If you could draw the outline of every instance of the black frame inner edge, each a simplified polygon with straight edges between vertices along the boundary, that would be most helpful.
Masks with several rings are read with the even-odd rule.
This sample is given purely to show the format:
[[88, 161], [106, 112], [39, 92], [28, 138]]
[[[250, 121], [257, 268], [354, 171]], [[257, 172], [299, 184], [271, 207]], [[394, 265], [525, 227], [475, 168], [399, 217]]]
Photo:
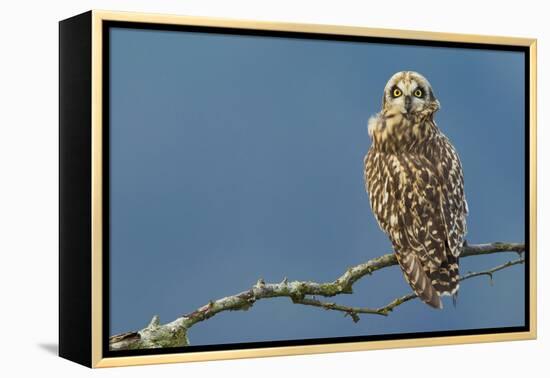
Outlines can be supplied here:
[[[103, 205], [103, 267], [103, 284], [102, 299], [103, 305], [102, 354], [103, 358], [197, 352], [293, 346], [302, 346], [320, 344], [333, 344], [351, 342], [415, 339], [438, 337], [525, 332], [530, 331], [530, 256], [529, 251], [530, 237], [530, 82], [530, 60], [529, 47], [523, 46], [454, 42], [432, 41], [392, 38], [326, 34], [305, 32], [293, 32], [204, 26], [174, 25], [119, 21], [102, 21], [103, 56], [102, 99], [103, 112], [102, 116], [103, 132], [102, 138], [103, 144]], [[306, 39], [387, 44], [509, 51], [524, 52], [525, 80], [525, 177], [525, 272], [524, 276], [525, 326], [423, 332], [306, 339], [208, 345], [194, 345], [182, 347], [115, 351], [109, 350], [110, 308], [110, 277], [109, 254], [110, 226], [109, 220], [110, 212], [110, 174], [109, 165], [110, 143], [109, 137], [110, 93], [110, 36], [109, 32], [112, 27], [139, 29], [223, 34]]]

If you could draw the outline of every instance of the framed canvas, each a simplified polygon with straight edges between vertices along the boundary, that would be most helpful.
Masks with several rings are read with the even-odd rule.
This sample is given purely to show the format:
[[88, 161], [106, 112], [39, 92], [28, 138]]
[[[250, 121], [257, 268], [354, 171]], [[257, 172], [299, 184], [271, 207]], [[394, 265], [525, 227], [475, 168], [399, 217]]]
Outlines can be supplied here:
[[91, 11], [60, 22], [60, 281], [59, 355], [89, 367], [99, 367], [526, 339], [536, 338], [536, 40], [530, 39], [304, 24], [293, 24], [100, 11]]

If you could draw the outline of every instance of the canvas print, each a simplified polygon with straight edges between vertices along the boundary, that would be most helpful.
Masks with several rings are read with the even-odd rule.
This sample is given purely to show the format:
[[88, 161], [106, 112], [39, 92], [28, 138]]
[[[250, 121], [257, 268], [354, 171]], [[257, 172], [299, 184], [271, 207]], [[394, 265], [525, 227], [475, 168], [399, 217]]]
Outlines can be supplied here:
[[453, 45], [387, 40], [215, 30], [114, 26], [108, 28], [107, 79], [108, 197], [106, 259], [106, 353], [191, 351], [504, 332], [527, 329], [527, 288], [528, 152], [526, 116], [526, 52], [510, 47]]

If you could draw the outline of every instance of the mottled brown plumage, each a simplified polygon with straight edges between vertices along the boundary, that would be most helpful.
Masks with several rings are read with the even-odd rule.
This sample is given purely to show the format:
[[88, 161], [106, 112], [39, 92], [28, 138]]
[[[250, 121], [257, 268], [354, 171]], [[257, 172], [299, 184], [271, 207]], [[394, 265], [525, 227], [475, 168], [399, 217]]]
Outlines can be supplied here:
[[439, 129], [432, 118], [440, 106], [428, 81], [420, 74], [410, 71], [396, 73], [388, 82], [384, 91], [382, 111], [369, 119], [369, 134], [373, 142], [365, 158], [365, 182], [372, 210], [381, 228], [390, 238], [398, 261], [408, 283], [423, 301], [433, 307], [442, 308], [441, 295], [454, 295], [458, 289], [458, 258], [462, 248], [466, 231], [467, 204], [465, 199], [462, 167], [457, 153], [448, 139]]

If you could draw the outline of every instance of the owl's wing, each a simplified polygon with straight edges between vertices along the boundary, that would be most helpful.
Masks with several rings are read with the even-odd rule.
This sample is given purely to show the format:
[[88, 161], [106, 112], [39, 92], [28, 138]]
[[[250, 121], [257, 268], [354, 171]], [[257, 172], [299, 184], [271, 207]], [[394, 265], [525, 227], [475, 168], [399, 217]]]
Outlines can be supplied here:
[[435, 254], [445, 252], [445, 243], [446, 227], [442, 212], [440, 208], [441, 204], [439, 188], [441, 184], [433, 164], [425, 158], [418, 155], [408, 154], [397, 155], [381, 153], [371, 149], [365, 158], [365, 182], [372, 209], [379, 226], [390, 238], [393, 244], [399, 247], [410, 248], [425, 257], [441, 262], [442, 257]]
[[433, 162], [436, 166], [438, 174], [442, 179], [441, 184], [440, 206], [445, 223], [447, 241], [450, 252], [457, 257], [460, 255], [467, 230], [465, 218], [468, 212], [468, 208], [465, 196], [464, 185], [464, 179], [462, 167], [459, 157], [455, 149], [447, 138], [441, 134], [437, 142], [438, 149], [434, 154], [436, 162]]
[[403, 154], [394, 157], [393, 165], [399, 168], [400, 176], [397, 182], [398, 187], [396, 191], [397, 216], [392, 225], [392, 241], [397, 245], [406, 249], [412, 249], [419, 257], [426, 271], [439, 269], [442, 264], [447, 261], [446, 241], [447, 237], [446, 223], [442, 207], [442, 198], [441, 187], [443, 181], [436, 171], [434, 165], [423, 156], [414, 154]]
[[441, 206], [446, 204], [442, 199], [443, 178], [438, 174], [436, 165], [424, 156], [415, 154], [386, 154], [370, 150], [366, 158], [365, 177], [372, 209], [381, 228], [389, 235], [405, 277], [418, 296], [427, 303], [435, 307], [441, 306], [438, 294], [451, 294], [457, 288], [458, 276], [458, 266], [456, 257], [447, 253], [447, 229], [445, 216]]

